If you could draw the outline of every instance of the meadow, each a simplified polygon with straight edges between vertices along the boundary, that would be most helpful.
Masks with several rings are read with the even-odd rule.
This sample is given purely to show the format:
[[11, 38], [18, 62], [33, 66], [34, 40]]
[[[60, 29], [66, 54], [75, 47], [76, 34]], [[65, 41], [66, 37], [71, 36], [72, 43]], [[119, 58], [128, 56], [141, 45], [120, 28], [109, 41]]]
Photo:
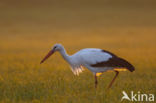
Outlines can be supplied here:
[[[59, 2], [48, 0], [45, 2], [38, 0], [38, 2], [22, 1], [14, 0], [16, 1], [5, 0], [7, 1], [1, 1], [0, 6], [0, 74], [0, 103], [120, 103], [121, 101], [123, 90], [129, 93], [132, 91], [136, 92], [156, 94], [156, 18], [156, 7], [154, 6], [154, 2], [149, 3], [144, 1], [140, 6], [138, 2], [130, 3], [124, 2], [124, 4], [110, 2], [110, 3], [105, 2], [95, 3], [93, 1], [89, 3], [81, 1], [80, 3], [74, 2]], [[112, 79], [115, 73], [111, 72], [106, 72], [98, 78], [99, 80], [99, 84], [97, 89], [94, 88], [94, 78], [92, 73], [86, 69], [79, 76], [75, 76], [70, 69], [69, 65], [62, 58], [59, 53], [56, 53], [52, 56], [44, 63], [40, 65], [40, 62], [45, 55], [52, 47], [56, 43], [61, 43], [67, 51], [69, 55], [71, 55], [81, 49], [86, 48], [101, 48], [110, 51], [119, 56], [124, 58], [132, 63], [136, 69], [133, 73], [129, 72], [121, 72], [111, 89], [107, 90], [107, 86]], [[132, 103], [126, 100], [125, 99], [122, 103]]]

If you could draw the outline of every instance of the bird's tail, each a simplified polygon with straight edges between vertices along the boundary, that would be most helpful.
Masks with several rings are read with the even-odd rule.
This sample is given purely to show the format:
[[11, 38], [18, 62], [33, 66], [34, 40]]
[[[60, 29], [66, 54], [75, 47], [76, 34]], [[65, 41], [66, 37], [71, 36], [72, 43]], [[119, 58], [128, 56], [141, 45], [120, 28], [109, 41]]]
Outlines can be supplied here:
[[119, 60], [122, 66], [127, 68], [127, 69], [132, 72], [136, 69], [135, 68], [132, 64], [125, 60], [121, 58], [118, 58], [121, 60]]

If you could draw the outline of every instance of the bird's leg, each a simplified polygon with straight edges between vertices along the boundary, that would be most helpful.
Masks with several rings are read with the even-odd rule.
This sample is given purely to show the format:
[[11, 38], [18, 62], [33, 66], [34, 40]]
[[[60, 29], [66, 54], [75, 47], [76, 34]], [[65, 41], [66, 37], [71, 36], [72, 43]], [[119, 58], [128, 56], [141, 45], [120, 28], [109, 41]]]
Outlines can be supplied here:
[[97, 88], [97, 84], [98, 84], [96, 73], [95, 75], [95, 88]]
[[116, 71], [115, 70], [116, 74], [115, 76], [109, 85], [108, 88], [109, 89], [112, 85], [119, 73], [120, 72]]

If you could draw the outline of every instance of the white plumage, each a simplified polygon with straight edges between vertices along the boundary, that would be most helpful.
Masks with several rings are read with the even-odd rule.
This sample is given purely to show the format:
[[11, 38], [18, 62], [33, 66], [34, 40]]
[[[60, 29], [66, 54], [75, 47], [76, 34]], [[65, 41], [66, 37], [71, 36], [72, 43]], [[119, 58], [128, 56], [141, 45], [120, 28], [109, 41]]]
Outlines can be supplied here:
[[127, 69], [131, 71], [131, 72], [134, 71], [134, 67], [129, 63], [125, 60], [121, 58], [120, 58], [113, 54], [107, 51], [101, 49], [97, 49], [93, 48], [83, 49], [74, 54], [70, 56], [67, 54], [64, 48], [61, 44], [55, 44], [52, 49], [45, 57], [41, 62], [42, 63], [55, 52], [58, 51], [59, 51], [63, 58], [70, 64], [72, 72], [76, 75], [78, 75], [84, 70], [83, 67], [85, 67], [89, 69], [94, 74], [95, 78], [95, 88], [97, 85], [97, 79], [98, 73], [102, 73], [108, 70], [112, 70], [116, 72], [116, 74], [114, 78], [110, 84], [109, 86], [110, 88], [112, 84], [117, 76], [119, 72], [119, 71]]
[[111, 58], [113, 57], [111, 55], [107, 53], [101, 52], [101, 49], [87, 48], [89, 49], [83, 49], [74, 54], [70, 56], [71, 60], [70, 58], [69, 63], [71, 66], [72, 70], [75, 75], [79, 75], [80, 72], [82, 72], [81, 69], [83, 66], [87, 68], [95, 74], [98, 72], [102, 72], [106, 70], [108, 68], [103, 67], [101, 70], [101, 68], [97, 69], [99, 68], [94, 68], [89, 65], [94, 64], [95, 64], [99, 62], [107, 61]]

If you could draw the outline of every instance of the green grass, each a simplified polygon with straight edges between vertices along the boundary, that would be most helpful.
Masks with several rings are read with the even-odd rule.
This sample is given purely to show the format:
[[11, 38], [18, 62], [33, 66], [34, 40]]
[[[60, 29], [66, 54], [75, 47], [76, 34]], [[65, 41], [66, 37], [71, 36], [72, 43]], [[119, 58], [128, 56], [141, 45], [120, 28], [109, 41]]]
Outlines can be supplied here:
[[[0, 102], [3, 103], [28, 103], [26, 102], [35, 103], [84, 103], [120, 103], [123, 89], [128, 93], [131, 91], [145, 93], [151, 93], [156, 94], [156, 63], [155, 65], [156, 57], [156, 38], [155, 19], [151, 19], [156, 16], [153, 12], [156, 10], [153, 6], [140, 9], [136, 7], [132, 9], [130, 5], [124, 9], [118, 5], [113, 8], [100, 6], [98, 9], [98, 4], [87, 5], [87, 9], [83, 4], [82, 8], [77, 8], [82, 4], [78, 4], [75, 7], [66, 5], [69, 3], [66, 3], [61, 9], [58, 5], [50, 7], [53, 3], [42, 4], [41, 3], [34, 5], [30, 3], [21, 3], [19, 6], [17, 2], [3, 2], [1, 7], [0, 32]], [[83, 48], [99, 48], [108, 50], [129, 61], [134, 65], [136, 69], [133, 73], [129, 72], [121, 72], [110, 90], [108, 92], [107, 87], [115, 74], [112, 72], [107, 72], [98, 78], [99, 80], [99, 84], [97, 89], [94, 88], [94, 78], [91, 72], [86, 69], [83, 73], [78, 76], [74, 76], [68, 65], [57, 52], [52, 56], [43, 64], [39, 64], [42, 59], [55, 43], [62, 43], [65, 47], [69, 55], [72, 54]], [[126, 99], [123, 103], [127, 103]], [[93, 9], [93, 12], [89, 11]], [[129, 14], [126, 14], [128, 10]], [[140, 19], [136, 18], [143, 17]], [[144, 10], [144, 12], [140, 11]]]

